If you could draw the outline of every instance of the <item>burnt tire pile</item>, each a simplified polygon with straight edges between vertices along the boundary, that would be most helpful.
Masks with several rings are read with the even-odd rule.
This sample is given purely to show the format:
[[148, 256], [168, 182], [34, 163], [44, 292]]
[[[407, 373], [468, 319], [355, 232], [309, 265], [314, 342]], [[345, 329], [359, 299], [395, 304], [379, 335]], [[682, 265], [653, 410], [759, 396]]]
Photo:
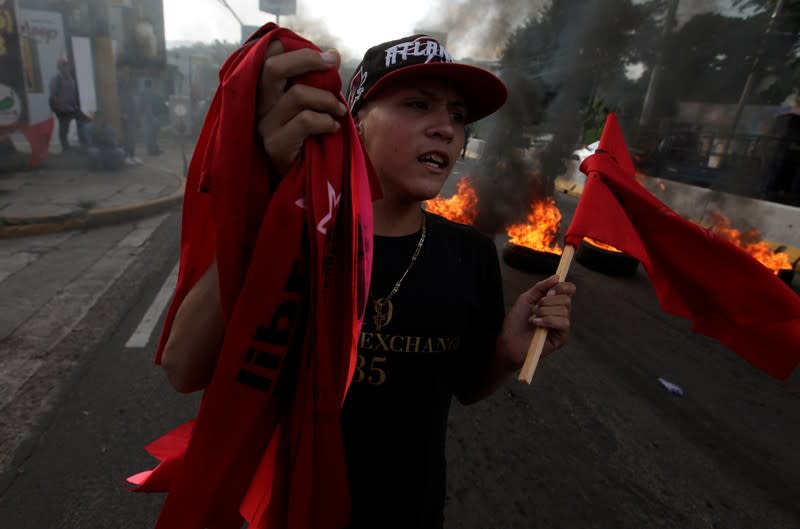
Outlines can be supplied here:
[[[584, 241], [576, 250], [575, 259], [583, 266], [592, 270], [606, 275], [620, 277], [629, 277], [635, 275], [639, 265], [639, 261], [633, 257], [624, 253], [607, 250]], [[506, 243], [503, 248], [502, 255], [504, 262], [509, 266], [526, 273], [545, 275], [550, 275], [556, 272], [560, 259], [560, 255], [549, 252], [539, 251], [511, 243]], [[795, 275], [795, 269], [781, 269], [777, 276], [790, 287]]]
[[783, 269], [779, 270], [777, 276], [786, 284], [790, 286], [795, 275], [794, 267], [790, 269]]
[[516, 269], [527, 273], [536, 274], [550, 275], [554, 274], [558, 266], [560, 259], [560, 255], [549, 252], [538, 251], [533, 249], [511, 243], [506, 243], [503, 248], [502, 252], [503, 260], [507, 265]]
[[633, 257], [621, 252], [616, 252], [604, 249], [584, 241], [580, 245], [576, 251], [575, 258], [580, 264], [590, 269], [607, 275], [621, 277], [628, 277], [635, 274], [639, 265], [639, 261]]

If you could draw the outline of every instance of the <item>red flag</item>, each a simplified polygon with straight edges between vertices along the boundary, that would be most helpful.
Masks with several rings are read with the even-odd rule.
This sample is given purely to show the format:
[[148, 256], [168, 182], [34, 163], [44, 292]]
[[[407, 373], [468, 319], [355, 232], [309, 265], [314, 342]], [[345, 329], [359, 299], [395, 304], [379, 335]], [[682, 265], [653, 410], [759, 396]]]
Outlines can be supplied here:
[[54, 124], [54, 120], [52, 117], [36, 124], [29, 124], [19, 128], [28, 141], [31, 148], [31, 156], [28, 163], [28, 169], [37, 168], [47, 156], [49, 152], [49, 144]]
[[580, 169], [587, 174], [586, 184], [576, 211], [565, 238], [565, 243], [577, 247], [585, 236], [613, 246], [639, 259], [650, 277], [663, 310], [690, 319], [694, 331], [715, 338], [765, 372], [781, 380], [787, 379], [800, 360], [800, 297], [774, 274], [755, 259], [731, 243], [678, 215], [633, 179], [634, 169], [616, 118], [612, 113], [606, 123], [597, 153], [584, 161]]
[[[147, 446], [148, 451], [163, 462], [153, 471], [128, 478], [142, 491], [169, 490], [158, 522], [157, 529], [239, 529], [243, 518], [254, 528], [341, 528], [348, 524], [349, 500], [338, 415], [355, 366], [355, 349], [368, 290], [372, 242], [370, 176], [352, 119], [348, 115], [338, 133], [307, 140], [299, 163], [280, 179], [270, 173], [268, 161], [255, 132], [256, 92], [268, 44], [278, 38], [287, 51], [317, 47], [287, 30], [268, 23], [222, 66], [220, 86], [205, 121], [189, 171], [183, 216], [179, 279], [155, 360], [159, 360], [180, 302], [216, 256], [226, 335], [213, 377], [204, 395], [197, 418]], [[344, 102], [338, 72], [328, 71], [293, 80], [332, 91]], [[201, 184], [210, 187], [210, 193], [199, 192]]]

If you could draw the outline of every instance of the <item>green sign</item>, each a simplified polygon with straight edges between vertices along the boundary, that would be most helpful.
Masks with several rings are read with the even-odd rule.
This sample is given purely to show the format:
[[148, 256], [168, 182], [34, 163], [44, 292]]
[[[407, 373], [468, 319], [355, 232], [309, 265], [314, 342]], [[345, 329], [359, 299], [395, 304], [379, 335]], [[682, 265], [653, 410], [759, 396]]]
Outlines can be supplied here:
[[27, 116], [25, 100], [25, 89], [20, 51], [18, 28], [14, 7], [14, 3], [7, 0], [0, 0], [0, 132], [10, 132], [27, 123]]

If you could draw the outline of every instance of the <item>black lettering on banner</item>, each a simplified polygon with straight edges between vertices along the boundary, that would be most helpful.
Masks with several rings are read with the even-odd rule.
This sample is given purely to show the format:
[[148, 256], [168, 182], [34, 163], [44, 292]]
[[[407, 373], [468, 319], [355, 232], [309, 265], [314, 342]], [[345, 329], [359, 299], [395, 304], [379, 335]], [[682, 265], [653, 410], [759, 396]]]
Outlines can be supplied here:
[[263, 392], [268, 392], [272, 383], [271, 379], [261, 376], [244, 369], [241, 369], [236, 378], [237, 382], [246, 385]]
[[302, 265], [300, 260], [294, 260], [292, 267], [291, 272], [284, 289], [285, 292], [297, 293], [302, 292], [305, 281], [305, 277], [303, 273]]
[[[267, 393], [270, 389], [283, 360], [286, 356], [288, 347], [297, 323], [300, 309], [298, 292], [302, 292], [304, 280], [302, 260], [295, 260], [292, 264], [291, 270], [283, 291], [284, 299], [269, 319], [269, 325], [260, 324], [257, 328], [244, 358], [245, 364], [238, 373], [236, 378], [237, 382]], [[262, 344], [277, 346], [273, 351], [265, 351]], [[274, 371], [270, 375], [258, 373], [259, 369]]]
[[246, 362], [251, 363], [263, 368], [276, 370], [280, 368], [281, 356], [276, 354], [256, 349], [252, 347], [247, 351]]
[[[274, 314], [270, 322], [269, 327], [259, 326], [256, 332], [255, 339], [268, 344], [284, 346], [289, 344], [290, 334], [298, 314], [299, 308], [296, 301], [288, 299], [281, 304]], [[285, 324], [281, 324], [285, 320]]]

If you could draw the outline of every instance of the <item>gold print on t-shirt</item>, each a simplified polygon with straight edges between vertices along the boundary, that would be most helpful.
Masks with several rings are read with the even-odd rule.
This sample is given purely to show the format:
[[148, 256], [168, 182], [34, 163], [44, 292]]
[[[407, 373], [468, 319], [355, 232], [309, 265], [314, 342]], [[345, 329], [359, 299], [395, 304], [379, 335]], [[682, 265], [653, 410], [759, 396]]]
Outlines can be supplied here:
[[[432, 337], [393, 335], [367, 332], [361, 332], [359, 344], [359, 350], [364, 351], [403, 353], [446, 353], [458, 351], [460, 344], [460, 337]], [[358, 354], [352, 383], [367, 383], [374, 386], [378, 386], [384, 384], [390, 374], [388, 356]]]
[[387, 361], [387, 357], [383, 356], [375, 356], [370, 359], [368, 367], [365, 355], [358, 354], [357, 361], [353, 382], [356, 383], [366, 382], [372, 385], [382, 385], [386, 379], [386, 372], [383, 368], [383, 364]]
[[460, 345], [460, 337], [434, 337], [393, 335], [378, 333], [362, 332], [360, 338], [359, 349], [363, 350], [393, 352], [400, 353], [443, 353], [454, 352], [458, 350]]
[[373, 301], [374, 308], [373, 321], [376, 329], [379, 330], [385, 326], [391, 321], [393, 314], [393, 305], [390, 299], [386, 298], [382, 298]]

